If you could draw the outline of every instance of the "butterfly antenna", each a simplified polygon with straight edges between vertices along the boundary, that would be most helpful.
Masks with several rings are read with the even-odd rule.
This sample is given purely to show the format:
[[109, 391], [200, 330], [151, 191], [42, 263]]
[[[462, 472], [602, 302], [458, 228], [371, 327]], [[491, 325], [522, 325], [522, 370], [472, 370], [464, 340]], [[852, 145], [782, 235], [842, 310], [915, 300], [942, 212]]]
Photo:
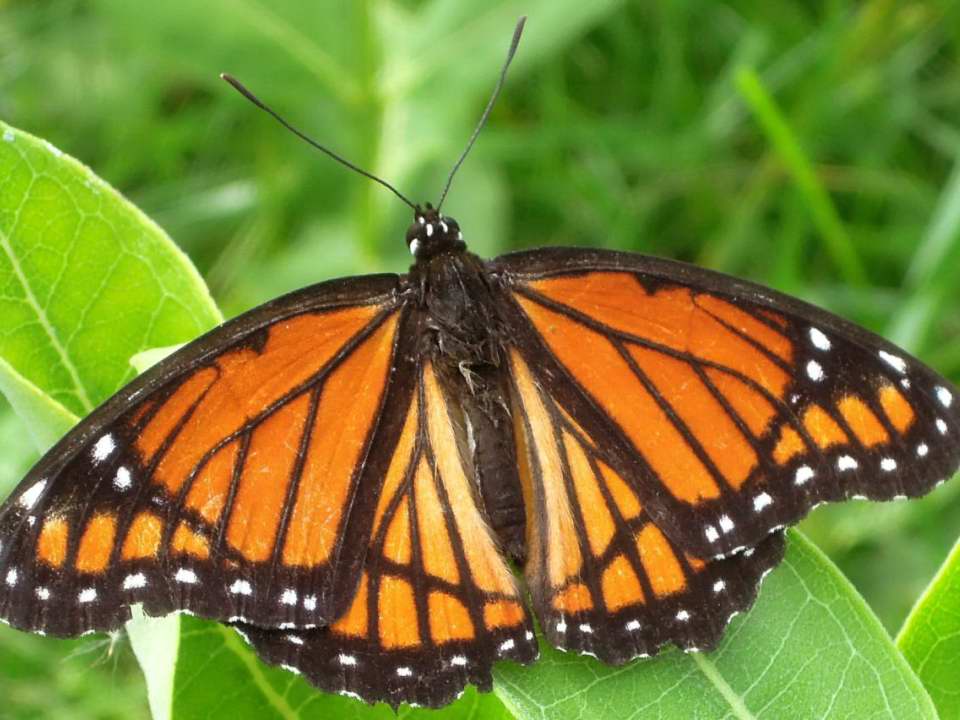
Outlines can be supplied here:
[[317, 142], [295, 127], [257, 97], [238, 80], [227, 73], [221, 73], [219, 77], [228, 83], [248, 100], [262, 110], [266, 112], [288, 130], [313, 147], [350, 169], [380, 184], [392, 192], [406, 204], [416, 211], [416, 205], [391, 184], [379, 177], [357, 166], [335, 152]]
[[523, 16], [517, 22], [507, 56], [501, 71], [496, 85], [483, 113], [464, 150], [450, 172], [437, 206], [439, 212], [451, 186], [454, 177], [470, 151], [481, 131], [485, 125], [502, 89], [510, 65], [518, 47], [527, 17]]

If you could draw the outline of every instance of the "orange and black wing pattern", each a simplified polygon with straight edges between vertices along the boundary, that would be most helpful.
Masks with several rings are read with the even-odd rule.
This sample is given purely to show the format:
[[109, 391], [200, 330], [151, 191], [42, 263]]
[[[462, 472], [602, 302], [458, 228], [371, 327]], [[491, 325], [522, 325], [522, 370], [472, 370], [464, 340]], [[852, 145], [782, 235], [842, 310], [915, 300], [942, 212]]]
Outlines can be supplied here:
[[[615, 252], [552, 249], [506, 255], [490, 264], [510, 297], [505, 300], [518, 355], [535, 373], [532, 381], [604, 459], [635, 494], [645, 513], [669, 542], [698, 559], [719, 558], [759, 545], [770, 533], [796, 521], [821, 502], [860, 496], [882, 500], [921, 495], [949, 476], [960, 464], [960, 399], [946, 380], [881, 338], [810, 305], [756, 285], [680, 263]], [[544, 482], [560, 483], [558, 469], [545, 476]]]
[[541, 386], [521, 354], [515, 350], [510, 358], [514, 403], [513, 413], [524, 497], [528, 510], [526, 579], [541, 626], [548, 640], [557, 647], [596, 656], [604, 662], [617, 664], [656, 653], [661, 645], [669, 642], [687, 650], [710, 650], [715, 646], [732, 616], [752, 606], [762, 576], [780, 562], [784, 548], [782, 531], [773, 533], [748, 552], [712, 560], [690, 554], [668, 537], [651, 519], [635, 487], [605, 461], [605, 454]]
[[417, 391], [403, 402], [404, 421], [374, 510], [366, 544], [368, 549], [359, 585], [348, 610], [328, 627], [296, 631], [269, 630], [242, 623], [237, 626], [263, 659], [304, 675], [322, 689], [372, 701], [440, 706], [459, 696], [467, 682], [489, 691], [493, 661], [504, 659], [531, 663], [538, 654], [532, 623], [516, 580], [501, 553], [477, 500], [473, 479], [462, 447], [463, 423], [456, 399], [448, 397], [428, 359], [419, 367]]
[[376, 276], [315, 286], [274, 301], [228, 323], [156, 365], [76, 427], [33, 469], [0, 510], [0, 617], [17, 628], [64, 636], [115, 628], [130, 617], [129, 605], [140, 602], [154, 616], [180, 609], [219, 620], [244, 620], [266, 626], [298, 627], [322, 625], [342, 613], [359, 581], [367, 547], [357, 539], [369, 536], [374, 501], [403, 428], [403, 412], [414, 392], [416, 369], [401, 339], [412, 317], [399, 292], [397, 276]]

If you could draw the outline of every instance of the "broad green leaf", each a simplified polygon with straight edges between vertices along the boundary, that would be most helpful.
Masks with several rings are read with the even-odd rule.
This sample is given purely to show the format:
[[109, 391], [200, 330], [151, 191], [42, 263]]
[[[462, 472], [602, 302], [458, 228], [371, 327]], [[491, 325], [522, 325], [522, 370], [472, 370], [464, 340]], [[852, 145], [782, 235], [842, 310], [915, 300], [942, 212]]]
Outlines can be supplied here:
[[960, 542], [958, 542], [929, 586], [919, 600], [904, 624], [897, 638], [897, 644], [925, 686], [943, 719], [960, 717], [960, 668], [957, 663], [960, 658]]
[[[133, 374], [129, 357], [159, 343], [170, 344], [192, 338], [221, 319], [218, 311], [191, 263], [156, 225], [85, 167], [40, 140], [0, 123], [0, 176], [8, 178], [0, 198], [0, 286], [7, 288], [0, 303], [0, 388], [41, 451], [46, 450], [94, 404], [104, 399]], [[162, 707], [170, 705], [173, 665], [177, 624], [175, 619], [131, 623], [130, 635], [147, 677], [151, 705], [166, 719]]]
[[76, 415], [85, 415], [134, 374], [127, 361], [131, 355], [149, 347], [169, 345], [190, 339], [220, 320], [219, 312], [189, 260], [153, 222], [83, 165], [39, 139], [0, 122], [0, 356], [16, 373]]
[[0, 357], [0, 391], [23, 421], [33, 438], [34, 443], [39, 450], [44, 451], [50, 447], [76, 423], [78, 418], [54, 399], [21, 375], [7, 361]]
[[658, 658], [615, 668], [545, 648], [540, 661], [531, 671], [502, 664], [496, 671], [497, 693], [518, 718], [566, 719], [655, 717], [668, 718], [896, 718], [937, 718], [936, 712], [924, 689], [866, 604], [828, 559], [798, 532], [790, 531], [786, 561], [765, 581], [759, 601], [747, 617], [735, 619], [716, 653], [687, 655], [671, 649]]
[[510, 720], [511, 716], [495, 696], [478, 694], [471, 688], [456, 702], [440, 711], [431, 711], [402, 706], [397, 716], [387, 705], [369, 706], [349, 698], [317, 692], [303, 679], [287, 671], [260, 663], [238, 633], [224, 626], [184, 615], [181, 619], [183, 628], [175, 686], [173, 718], [214, 717], [229, 717], [235, 720], [264, 720], [301, 718], [305, 720], [390, 720], [398, 716], [415, 720], [467, 720], [473, 718], [488, 720]]

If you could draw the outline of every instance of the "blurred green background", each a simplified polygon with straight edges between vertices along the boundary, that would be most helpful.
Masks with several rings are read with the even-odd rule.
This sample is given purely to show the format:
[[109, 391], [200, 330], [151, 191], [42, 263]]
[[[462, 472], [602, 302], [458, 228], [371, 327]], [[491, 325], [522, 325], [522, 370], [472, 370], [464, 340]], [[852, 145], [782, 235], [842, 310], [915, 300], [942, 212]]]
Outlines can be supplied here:
[[[338, 275], [404, 270], [410, 262], [403, 239], [410, 212], [387, 192], [318, 155], [281, 129], [216, 78], [224, 70], [235, 74], [299, 126], [420, 201], [433, 200], [484, 105], [519, 14], [531, 15], [509, 85], [446, 203], [473, 249], [488, 256], [516, 248], [552, 244], [609, 247], [683, 259], [760, 281], [810, 300], [891, 337], [956, 381], [960, 375], [960, 4], [943, 0], [835, 0], [821, 3], [694, 0], [363, 1], [225, 0], [132, 3], [127, 0], [0, 0], [0, 117], [81, 159], [159, 222], [192, 257], [228, 316], [280, 293]], [[881, 506], [858, 503], [818, 510], [803, 526], [858, 587], [893, 633], [960, 531], [960, 483], [950, 483], [922, 501]], [[146, 715], [143, 686], [126, 643], [91, 639], [71, 643], [35, 638], [4, 629], [0, 637], [0, 717], [128, 718]], [[0, 404], [0, 495], [8, 492], [36, 457], [26, 432], [5, 404]]]

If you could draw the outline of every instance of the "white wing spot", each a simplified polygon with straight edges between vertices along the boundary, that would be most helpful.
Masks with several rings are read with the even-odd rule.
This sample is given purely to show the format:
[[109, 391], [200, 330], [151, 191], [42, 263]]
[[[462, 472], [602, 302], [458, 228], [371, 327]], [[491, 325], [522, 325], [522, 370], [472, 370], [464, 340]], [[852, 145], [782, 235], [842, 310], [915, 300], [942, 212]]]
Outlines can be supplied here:
[[814, 470], [810, 466], [804, 465], [796, 469], [795, 478], [795, 484], [799, 486], [805, 484], [815, 476]]
[[705, 535], [707, 539], [710, 543], [716, 542], [719, 538], [719, 534], [715, 527], [711, 525], [707, 525], [705, 529]]
[[531, 631], [526, 631], [525, 635], [525, 639], [529, 641], [533, 639], [535, 634]]
[[289, 672], [296, 675], [300, 675], [301, 671], [297, 668], [293, 666], [286, 664], [281, 664], [280, 667]]
[[842, 471], [850, 470], [854, 470], [858, 468], [858, 462], [852, 457], [848, 455], [838, 457], [837, 464], [838, 469]]
[[433, 232], [433, 227], [432, 223], [425, 225], [425, 231], [426, 235], [428, 238], [432, 236]]
[[311, 611], [315, 610], [317, 605], [317, 599], [315, 595], [306, 596], [303, 600], [303, 606], [306, 610]]
[[303, 645], [304, 641], [302, 637], [293, 634], [285, 635], [285, 639], [289, 642], [296, 645]]
[[198, 577], [194, 571], [186, 568], [179, 568], [174, 577], [176, 582], [184, 584], [196, 584], [198, 581]]
[[499, 650], [501, 653], [510, 651], [510, 650], [514, 649], [515, 645], [515, 641], [511, 638], [506, 640], [499, 646]]
[[937, 428], [941, 435], [945, 435], [947, 433], [948, 427], [945, 421], [941, 418], [937, 418], [935, 423]]
[[942, 386], [939, 386], [934, 389], [938, 399], [943, 406], [948, 408], [951, 406], [953, 399], [952, 393], [947, 388]]
[[725, 589], [726, 585], [725, 581], [721, 579], [716, 581], [713, 585], [713, 593], [720, 593]]
[[78, 602], [82, 604], [90, 603], [96, 600], [97, 596], [97, 592], [96, 589], [91, 587], [82, 590], [78, 595]]
[[641, 628], [641, 624], [638, 620], [634, 619], [627, 622], [625, 626], [626, 630], [633, 632], [637, 631]]
[[763, 492], [754, 497], [753, 505], [756, 512], [759, 512], [772, 504], [774, 499], [767, 493]]
[[39, 600], [45, 601], [50, 598], [51, 594], [48, 588], [44, 587], [38, 587], [35, 592], [35, 593]]
[[8, 572], [5, 579], [6, 585], [10, 587], [15, 587], [18, 581], [18, 570], [15, 568], [11, 568]]
[[34, 506], [43, 492], [47, 484], [47, 480], [40, 480], [23, 493], [19, 499], [19, 504], [24, 508], [29, 510]]
[[887, 352], [881, 349], [878, 354], [883, 360], [898, 372], [902, 374], [906, 372], [907, 365], [903, 358], [900, 357]]
[[901, 386], [906, 389], [908, 389], [911, 387], [911, 383], [909, 379], [910, 378], [902, 378], [900, 382]]
[[886, 457], [881, 460], [880, 466], [883, 471], [887, 472], [891, 472], [897, 469], [897, 464], [896, 460], [890, 457]]
[[252, 587], [247, 580], [238, 579], [233, 582], [229, 588], [230, 594], [248, 596], [252, 594]]
[[401, 677], [409, 677], [413, 675], [413, 671], [409, 667], [405, 666], [400, 667], [396, 668], [396, 674]]
[[916, 452], [919, 457], [924, 457], [928, 454], [929, 450], [928, 446], [924, 443], [920, 443], [916, 448]]
[[593, 630], [592, 626], [588, 623], [583, 623], [579, 625], [579, 630], [584, 633], [588, 634], [592, 634]]
[[825, 376], [822, 366], [815, 360], [811, 360], [807, 363], [806, 370], [807, 374], [810, 379], [816, 382], [819, 382], [823, 380]]
[[458, 655], [451, 658], [451, 665], [458, 666], [462, 667], [467, 665], [468, 661], [466, 657], [462, 655]]
[[113, 483], [114, 487], [118, 490], [123, 491], [129, 488], [132, 483], [131, 475], [129, 471], [125, 466], [120, 466], [117, 471]]
[[827, 351], [831, 349], [832, 344], [828, 337], [823, 332], [817, 328], [811, 326], [809, 333], [810, 339], [813, 345], [818, 349], [823, 351]]
[[439, 225], [445, 235], [448, 231], [448, 227], [445, 221], [440, 221]]
[[681, 609], [676, 615], [676, 619], [679, 621], [684, 622], [688, 621], [690, 617], [690, 613], [686, 610]]
[[567, 629], [566, 621], [562, 620], [557, 623], [556, 628], [557, 633], [565, 633]]
[[420, 243], [418, 239], [413, 239], [410, 244], [409, 248], [411, 255], [416, 256], [419, 248]]
[[122, 584], [122, 589], [125, 590], [141, 589], [147, 586], [147, 577], [142, 573], [137, 573], [126, 576]]
[[298, 597], [296, 591], [288, 588], [283, 593], [281, 597], [281, 603], [286, 605], [290, 605], [292, 606], [297, 604]]
[[719, 524], [720, 528], [724, 533], [728, 533], [734, 529], [735, 525], [731, 518], [727, 515], [722, 515], [719, 520]]
[[743, 556], [747, 558], [751, 557], [754, 553], [755, 552], [755, 548], [750, 547], [752, 548], [748, 548], [743, 552]]
[[355, 656], [343, 653], [338, 654], [338, 660], [341, 665], [346, 666], [353, 666], [357, 665], [357, 661]]
[[93, 458], [96, 463], [104, 460], [115, 450], [116, 445], [112, 435], [106, 434], [99, 439], [95, 444], [93, 448]]

